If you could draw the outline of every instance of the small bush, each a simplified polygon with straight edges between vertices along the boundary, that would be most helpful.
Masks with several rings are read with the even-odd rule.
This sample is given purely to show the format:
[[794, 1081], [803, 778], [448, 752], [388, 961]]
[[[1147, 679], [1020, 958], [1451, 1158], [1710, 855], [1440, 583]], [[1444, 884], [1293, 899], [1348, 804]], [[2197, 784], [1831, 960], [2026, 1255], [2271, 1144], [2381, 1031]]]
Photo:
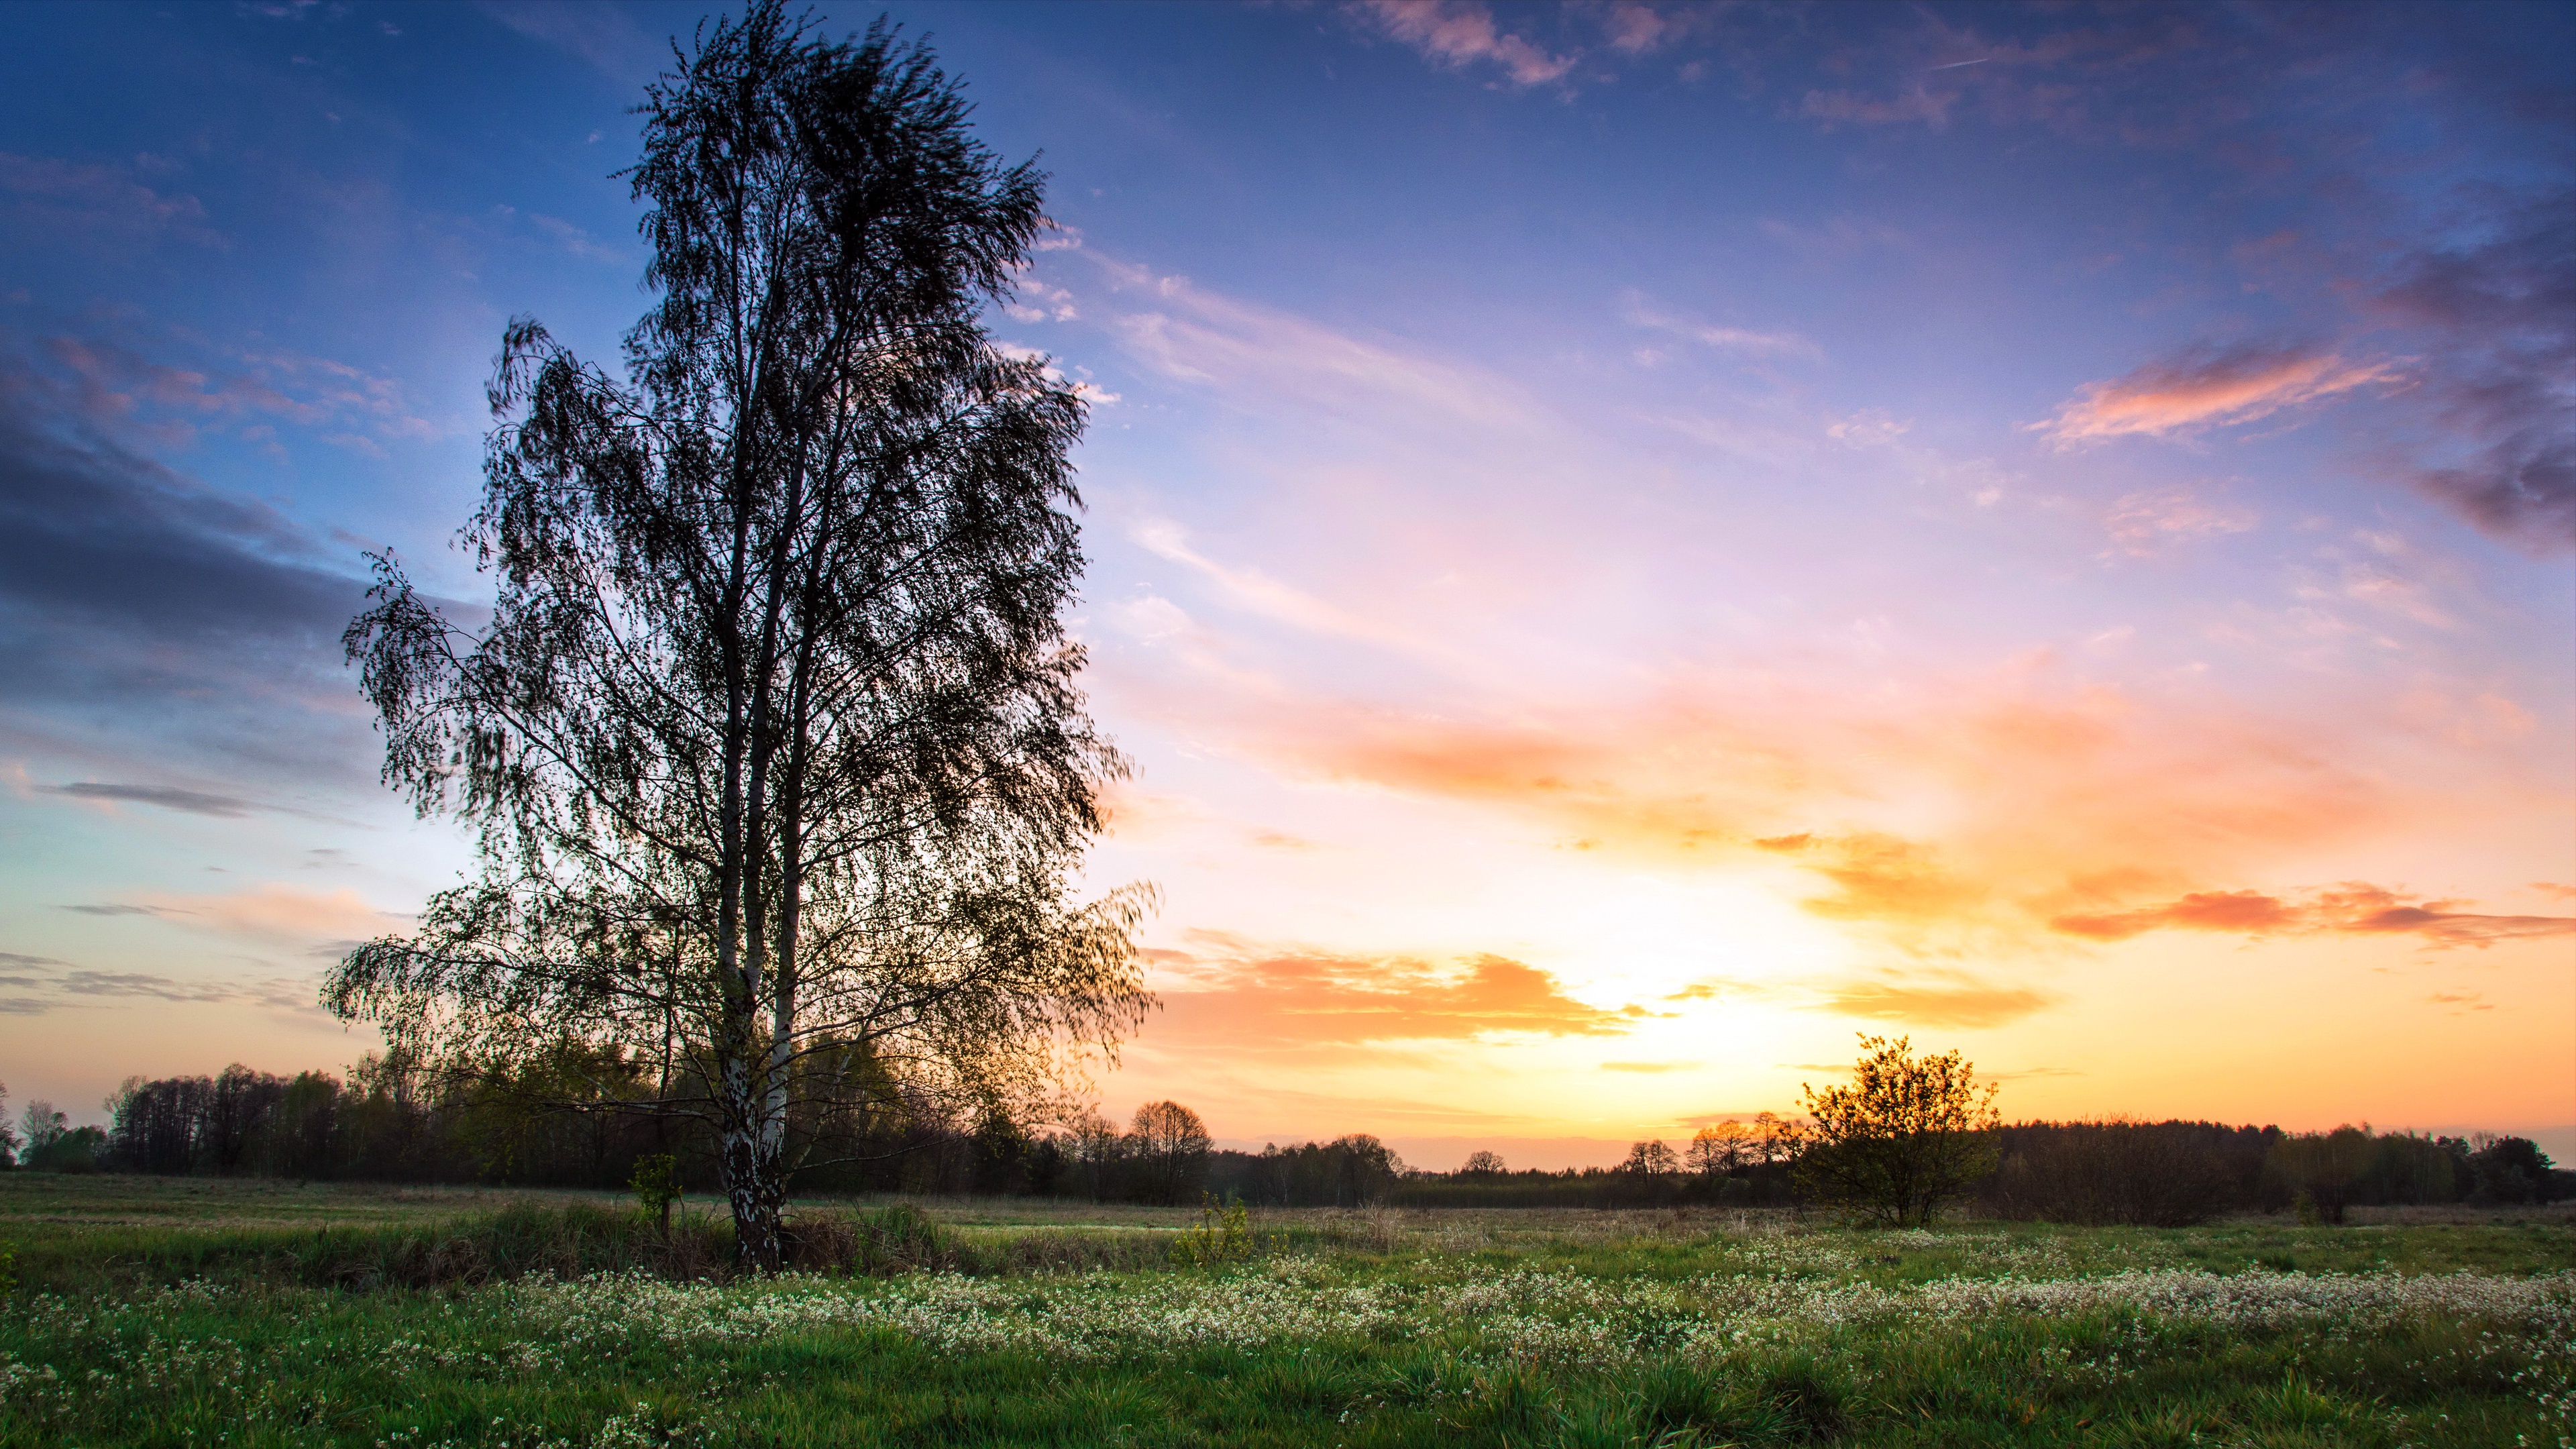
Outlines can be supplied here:
[[629, 1188], [635, 1193], [643, 1213], [655, 1219], [662, 1232], [668, 1233], [673, 1205], [680, 1199], [683, 1189], [676, 1156], [668, 1152], [638, 1157]]
[[854, 1231], [859, 1252], [850, 1269], [877, 1275], [926, 1270], [954, 1270], [968, 1259], [961, 1242], [953, 1232], [938, 1225], [917, 1207], [908, 1203], [897, 1203], [873, 1212], [847, 1217]]
[[1202, 1193], [1203, 1205], [1199, 1225], [1181, 1232], [1170, 1247], [1170, 1261], [1179, 1266], [1210, 1266], [1248, 1261], [1253, 1255], [1254, 1247], [1246, 1208], [1240, 1202], [1221, 1207], [1213, 1196]]

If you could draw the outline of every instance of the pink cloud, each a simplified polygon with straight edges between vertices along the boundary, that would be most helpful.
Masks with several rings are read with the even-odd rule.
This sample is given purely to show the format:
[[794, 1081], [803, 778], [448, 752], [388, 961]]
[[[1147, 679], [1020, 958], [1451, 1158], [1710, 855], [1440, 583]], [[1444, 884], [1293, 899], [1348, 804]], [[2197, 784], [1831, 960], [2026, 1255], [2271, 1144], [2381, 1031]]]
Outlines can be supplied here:
[[2033, 426], [2061, 445], [2128, 435], [2158, 436], [2255, 421], [2281, 411], [2374, 384], [2399, 382], [2403, 376], [2390, 362], [2348, 363], [2335, 353], [2282, 348], [2195, 354], [2171, 361], [2148, 364], [2119, 379], [2086, 385], [2051, 421]]
[[60, 336], [45, 339], [43, 348], [68, 377], [77, 408], [94, 422], [136, 425], [161, 442], [182, 446], [193, 439], [197, 423], [233, 425], [246, 440], [274, 440], [274, 429], [252, 421], [263, 416], [310, 428], [334, 427], [326, 440], [377, 452], [377, 443], [349, 431], [363, 425], [378, 439], [434, 440], [445, 430], [413, 411], [397, 382], [330, 359], [281, 353], [235, 355], [236, 368], [222, 374], [160, 363], [114, 343]]
[[1742, 328], [1710, 325], [1660, 313], [1647, 307], [1641, 295], [1630, 294], [1624, 314], [1631, 324], [1660, 331], [1714, 348], [1758, 356], [1789, 354], [1812, 359], [1821, 357], [1821, 350], [1810, 339], [1790, 331], [1765, 332]]
[[1795, 898], [1807, 914], [1909, 951], [2037, 948], [2066, 932], [2058, 917], [2118, 913], [2147, 893], [2189, 890], [2195, 881], [2263, 869], [2266, 858], [2386, 825], [2427, 805], [2399, 783], [2346, 757], [2361, 737], [2063, 679], [2056, 665], [1865, 692], [1734, 674], [1675, 678], [1653, 696], [1431, 712], [1266, 697], [1244, 701], [1232, 736], [1281, 775], [1469, 804], [1535, 823], [1559, 847], [1672, 867], [1805, 874], [1816, 887]]
[[1522, 387], [1490, 372], [1354, 338], [1304, 318], [1200, 289], [1185, 279], [1111, 261], [1093, 253], [1121, 293], [1141, 296], [1142, 308], [1116, 316], [1111, 323], [1126, 347], [1141, 363], [1174, 380], [1271, 397], [1292, 396], [1346, 415], [1360, 408], [1394, 408], [1410, 421], [1425, 409], [1480, 428], [1526, 427], [1537, 406]]
[[50, 230], [70, 226], [145, 234], [162, 231], [204, 245], [223, 247], [225, 239], [206, 225], [206, 211], [195, 195], [159, 193], [113, 168], [0, 152], [0, 190], [21, 197], [21, 205], [41, 210]]
[[2201, 500], [2191, 489], [2180, 488], [2134, 493], [2119, 498], [2106, 518], [2103, 526], [2121, 550], [2133, 556], [2149, 556], [2160, 545], [2205, 537], [2246, 532], [2256, 527], [2260, 519], [2250, 510], [2240, 506]]
[[295, 944], [333, 944], [385, 935], [402, 927], [406, 919], [370, 906], [355, 891], [313, 892], [268, 882], [239, 892], [151, 896], [143, 907], [154, 914], [235, 935]]
[[2576, 934], [2576, 918], [2486, 914], [2454, 910], [2463, 901], [2410, 901], [2388, 889], [2363, 882], [2352, 882], [2294, 901], [2251, 890], [2188, 893], [2174, 900], [2113, 913], [2060, 915], [2050, 925], [2062, 933], [2103, 941], [2120, 941], [2152, 931], [2182, 929], [2264, 936], [2275, 934], [2419, 935], [2438, 945], [2472, 945], [2482, 948], [2497, 941]]
[[1630, 54], [1645, 54], [1680, 40], [1718, 13], [1716, 7], [1702, 4], [1658, 5], [1641, 0], [1614, 0], [1600, 15], [1605, 35], [1614, 49]]
[[1455, 68], [1478, 62], [1498, 64], [1516, 85], [1531, 86], [1558, 80], [1574, 66], [1574, 56], [1554, 56], [1520, 35], [1500, 29], [1491, 8], [1480, 0], [1364, 0], [1356, 9], [1392, 38], [1412, 47], [1438, 63]]

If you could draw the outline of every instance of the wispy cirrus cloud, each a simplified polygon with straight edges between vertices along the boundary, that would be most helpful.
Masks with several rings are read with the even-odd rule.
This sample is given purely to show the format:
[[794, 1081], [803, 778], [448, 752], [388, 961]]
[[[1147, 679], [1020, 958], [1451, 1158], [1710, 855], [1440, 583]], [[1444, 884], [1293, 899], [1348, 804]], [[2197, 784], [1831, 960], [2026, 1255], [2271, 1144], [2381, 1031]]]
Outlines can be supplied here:
[[215, 931], [286, 944], [336, 943], [380, 937], [405, 925], [409, 918], [374, 907], [351, 889], [319, 893], [272, 881], [233, 892], [144, 896], [142, 906], [156, 914]]
[[2576, 918], [2478, 913], [2459, 909], [2468, 902], [2413, 899], [2367, 882], [2353, 882], [2288, 897], [2252, 890], [2191, 892], [2163, 902], [2112, 912], [2061, 914], [2050, 921], [2053, 930], [2098, 941], [2118, 941], [2161, 930], [2187, 930], [2261, 936], [2292, 934], [2415, 935], [2442, 946], [2467, 945], [2483, 948], [2501, 941], [2576, 934]]
[[650, 80], [672, 58], [668, 39], [654, 34], [622, 7], [599, 0], [478, 0], [475, 8], [490, 19], [520, 35], [556, 47], [591, 64], [614, 81], [631, 85]]
[[1249, 389], [1266, 397], [1283, 396], [1341, 411], [1427, 408], [1444, 421], [1482, 427], [1522, 428], [1535, 410], [1534, 399], [1518, 384], [1479, 368], [1357, 338], [1305, 318], [1199, 288], [1183, 277], [1162, 275], [1085, 252], [1110, 273], [1118, 297], [1128, 308], [1109, 322], [1126, 349], [1149, 368], [1176, 381], [1225, 389]]
[[[2038, 125], [2069, 134], [2120, 139], [2130, 144], [2168, 144], [2241, 118], [2238, 108], [2209, 102], [2246, 78], [2242, 70], [2256, 57], [2201, 12], [2173, 8], [2124, 14], [2080, 13], [2027, 25], [2003, 21], [1984, 27], [1927, 9], [1879, 12], [1891, 20], [1848, 39], [1817, 68], [1819, 84], [1804, 92], [1795, 113], [1826, 128], [1920, 125], [1938, 131], [1967, 116], [1997, 125]], [[2188, 60], [2194, 69], [2178, 76], [2175, 62]]]
[[2053, 420], [2031, 426], [2061, 446], [2130, 435], [2161, 436], [2253, 422], [2282, 411], [2339, 396], [2367, 386], [2402, 382], [2405, 374], [2391, 362], [2347, 362], [2339, 353], [2296, 347], [2243, 347], [2224, 350], [2205, 350], [2145, 365], [2119, 379], [2087, 385], [2063, 405]]
[[2261, 522], [2250, 507], [2202, 498], [2198, 491], [2187, 486], [2129, 493], [2115, 501], [2104, 520], [2104, 527], [2118, 551], [2134, 557], [2146, 557], [2171, 544], [2251, 531]]
[[[1554, 54], [1523, 35], [1504, 28], [1489, 5], [1480, 0], [1363, 0], [1350, 8], [1368, 26], [1420, 52], [1435, 63], [1452, 69], [1485, 64], [1497, 66], [1512, 84], [1529, 87], [1559, 80], [1575, 67], [1576, 54]], [[1634, 49], [1645, 48], [1661, 30], [1651, 10], [1644, 17], [1624, 14], [1616, 18], [1625, 28], [1613, 31], [1615, 37], [1635, 37]]]
[[42, 793], [111, 804], [145, 804], [172, 811], [218, 818], [241, 818], [262, 807], [240, 798], [172, 786], [88, 781], [75, 781], [62, 786], [40, 787]]
[[[323, 439], [380, 455], [382, 441], [436, 439], [446, 430], [414, 409], [398, 382], [334, 360], [276, 351], [238, 353], [221, 360], [222, 371], [159, 362], [123, 345], [98, 338], [57, 336], [44, 339], [43, 349], [66, 379], [79, 414], [94, 426], [134, 432], [163, 447], [183, 447], [193, 441], [198, 427], [229, 425], [238, 429], [278, 422], [309, 429]], [[25, 374], [20, 387], [41, 387], [43, 378]]]
[[1138, 543], [1156, 555], [1187, 566], [1217, 585], [1229, 601], [1251, 612], [1315, 633], [1340, 636], [1407, 651], [1420, 649], [1420, 642], [1412, 633], [1388, 621], [1343, 608], [1315, 594], [1273, 578], [1258, 569], [1228, 564], [1208, 557], [1192, 545], [1185, 530], [1168, 520], [1152, 519], [1139, 526], [1132, 535]]
[[1675, 316], [1652, 307], [1641, 293], [1631, 292], [1623, 300], [1622, 315], [1629, 323], [1723, 351], [1758, 357], [1785, 355], [1817, 360], [1823, 354], [1812, 340], [1791, 331], [1768, 331], [1713, 325]]
[[1916, 1026], [1981, 1028], [2007, 1025], [2059, 1004], [2065, 997], [2056, 991], [1989, 978], [1957, 968], [1913, 965], [1887, 968], [1868, 975], [1750, 983], [1721, 979], [1697, 982], [1663, 999], [1670, 1001], [1762, 1002], [1776, 1007]]
[[2044, 1010], [2063, 999], [2055, 993], [2024, 987], [1998, 985], [1965, 978], [1927, 981], [1919, 979], [1854, 980], [1831, 987], [1817, 1008], [1844, 1016], [1912, 1025], [1972, 1028], [2002, 1026]]
[[1662, 698], [1427, 713], [1260, 699], [1233, 734], [1245, 752], [1286, 776], [1474, 804], [1539, 827], [1564, 850], [1764, 881], [1809, 916], [1921, 959], [1964, 949], [2045, 953], [2063, 948], [2053, 917], [2108, 911], [2100, 902], [2263, 867], [2273, 858], [2379, 827], [2417, 807], [2408, 793], [2306, 724], [2146, 701], [2104, 686], [2052, 687], [2046, 673], [1963, 680], [1878, 698], [1791, 688], [1775, 677], [1699, 677]]
[[227, 240], [209, 225], [205, 207], [194, 194], [157, 190], [139, 180], [133, 168], [0, 152], [0, 195], [5, 195], [33, 233], [56, 237], [116, 237], [138, 242], [165, 235], [203, 246], [222, 248]]
[[1264, 945], [1215, 931], [1191, 932], [1189, 949], [1155, 952], [1155, 965], [1170, 984], [1157, 988], [1165, 1009], [1149, 1032], [1192, 1042], [1280, 1052], [1384, 1042], [1462, 1041], [1495, 1035], [1616, 1036], [1648, 1014], [1642, 1007], [1607, 1010], [1568, 996], [1548, 972], [1500, 955], [1477, 953], [1446, 964], [1411, 956], [1361, 956]]
[[272, 881], [227, 893], [151, 893], [134, 900], [66, 904], [61, 909], [98, 917], [153, 917], [182, 925], [279, 945], [328, 948], [332, 954], [350, 945], [400, 930], [411, 918], [373, 906], [351, 889], [319, 893]]
[[[213, 973], [197, 976], [68, 968], [0, 978], [0, 986], [30, 994], [0, 1000], [0, 1014], [41, 1015], [64, 1009], [96, 1008], [124, 1001], [147, 1000], [185, 1004], [245, 1004], [301, 1013], [321, 1013], [316, 981], [309, 977], [275, 976], [245, 978]], [[27, 958], [29, 966], [62, 967], [64, 963], [44, 958]]]

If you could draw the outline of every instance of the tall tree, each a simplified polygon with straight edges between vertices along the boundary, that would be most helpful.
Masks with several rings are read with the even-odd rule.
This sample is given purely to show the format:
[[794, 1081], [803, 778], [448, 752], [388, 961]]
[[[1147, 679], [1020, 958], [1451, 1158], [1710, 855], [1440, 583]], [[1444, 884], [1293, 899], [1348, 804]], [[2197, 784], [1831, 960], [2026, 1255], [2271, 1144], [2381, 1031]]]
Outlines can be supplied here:
[[432, 900], [417, 930], [351, 952], [325, 987], [334, 1010], [383, 1024], [398, 1047], [502, 1066], [543, 1054], [648, 1063], [649, 1104], [711, 1125], [746, 1265], [774, 1269], [788, 1175], [828, 1157], [823, 1128], [945, 1101], [961, 1113], [1034, 1099], [1078, 1042], [1111, 1051], [1151, 1005], [1131, 943], [1142, 887], [1073, 905], [1067, 879], [1100, 821], [1095, 789], [1124, 764], [1088, 721], [1075, 680], [1083, 656], [1061, 624], [1082, 567], [1068, 450], [1084, 426], [1083, 400], [1041, 363], [998, 351], [979, 319], [1011, 286], [1043, 221], [1041, 173], [1002, 162], [972, 137], [960, 88], [881, 21], [861, 39], [825, 41], [768, 0], [716, 26], [647, 93], [643, 157], [630, 172], [658, 299], [628, 336], [622, 377], [578, 359], [527, 318], [508, 328], [492, 385], [486, 498], [462, 536], [498, 587], [487, 624], [457, 624], [382, 557], [373, 606], [346, 635], [387, 739], [387, 782], [480, 830], [480, 877]]
[[1149, 1195], [1158, 1202], [1180, 1203], [1199, 1186], [1213, 1145], [1203, 1121], [1194, 1110], [1171, 1100], [1140, 1105], [1131, 1122], [1135, 1158]]

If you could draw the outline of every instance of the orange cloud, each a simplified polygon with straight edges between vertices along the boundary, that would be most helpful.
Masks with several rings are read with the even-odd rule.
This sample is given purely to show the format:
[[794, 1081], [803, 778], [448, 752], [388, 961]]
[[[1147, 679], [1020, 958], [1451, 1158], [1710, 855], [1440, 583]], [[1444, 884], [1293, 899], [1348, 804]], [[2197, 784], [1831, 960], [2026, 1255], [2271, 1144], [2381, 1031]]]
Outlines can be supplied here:
[[1316, 952], [1254, 952], [1221, 933], [1198, 932], [1193, 939], [1221, 947], [1221, 955], [1157, 951], [1155, 963], [1184, 981], [1159, 992], [1176, 1035], [1195, 1041], [1222, 1041], [1241, 1047], [1284, 1049], [1394, 1041], [1465, 1040], [1497, 1033], [1603, 1037], [1621, 1034], [1644, 1009], [1605, 1010], [1566, 996], [1549, 973], [1506, 957], [1482, 953], [1449, 970], [1412, 957], [1359, 957]]
[[2349, 838], [2403, 812], [2402, 780], [2364, 767], [2338, 725], [2303, 725], [2178, 703], [2151, 710], [2120, 689], [2055, 683], [2056, 665], [2044, 656], [1989, 675], [1870, 693], [1793, 688], [1775, 679], [1681, 679], [1660, 700], [1476, 721], [1352, 709], [1278, 710], [1246, 726], [1254, 747], [1294, 774], [1494, 807], [1556, 832], [1558, 845], [1669, 866], [1808, 871], [1823, 888], [1802, 902], [1814, 916], [1868, 930], [1909, 951], [2003, 947], [2051, 938], [2047, 923], [2218, 875], [2261, 870], [2276, 853]]
[[2246, 348], [2222, 353], [2202, 353], [2144, 366], [2117, 380], [2086, 385], [2051, 421], [2034, 426], [2060, 445], [2127, 435], [2155, 436], [2254, 421], [2277, 412], [2372, 384], [2398, 382], [2402, 375], [2389, 363], [2346, 363], [2338, 354], [2291, 348]]
[[1801, 835], [1801, 852], [1823, 857], [1811, 867], [1837, 887], [1832, 894], [1802, 901], [1808, 911], [1829, 919], [1879, 921], [1920, 921], [1953, 917], [1971, 910], [1989, 894], [1986, 887], [1942, 870], [1924, 845], [1873, 832], [1829, 841]]
[[2049, 1007], [2059, 999], [2055, 995], [2031, 989], [1974, 984], [1920, 985], [1884, 981], [1849, 983], [1834, 989], [1818, 1009], [1853, 1017], [1930, 1026], [1988, 1027], [2006, 1024]]
[[149, 898], [143, 908], [161, 916], [237, 935], [293, 943], [334, 943], [370, 939], [404, 927], [407, 918], [372, 907], [351, 889], [320, 894], [270, 882], [239, 892], [197, 895], [163, 895]]
[[2172, 901], [2112, 913], [2059, 915], [2050, 921], [2053, 930], [2100, 941], [2119, 941], [2157, 930], [2185, 929], [2253, 935], [2333, 933], [2354, 934], [2415, 934], [2444, 945], [2470, 944], [2482, 948], [2496, 941], [2576, 934], [2576, 918], [2471, 913], [2448, 909], [2464, 901], [2406, 901], [2390, 890], [2364, 883], [2349, 883], [2339, 888], [2317, 891], [2300, 903], [2253, 891], [2193, 892]]

